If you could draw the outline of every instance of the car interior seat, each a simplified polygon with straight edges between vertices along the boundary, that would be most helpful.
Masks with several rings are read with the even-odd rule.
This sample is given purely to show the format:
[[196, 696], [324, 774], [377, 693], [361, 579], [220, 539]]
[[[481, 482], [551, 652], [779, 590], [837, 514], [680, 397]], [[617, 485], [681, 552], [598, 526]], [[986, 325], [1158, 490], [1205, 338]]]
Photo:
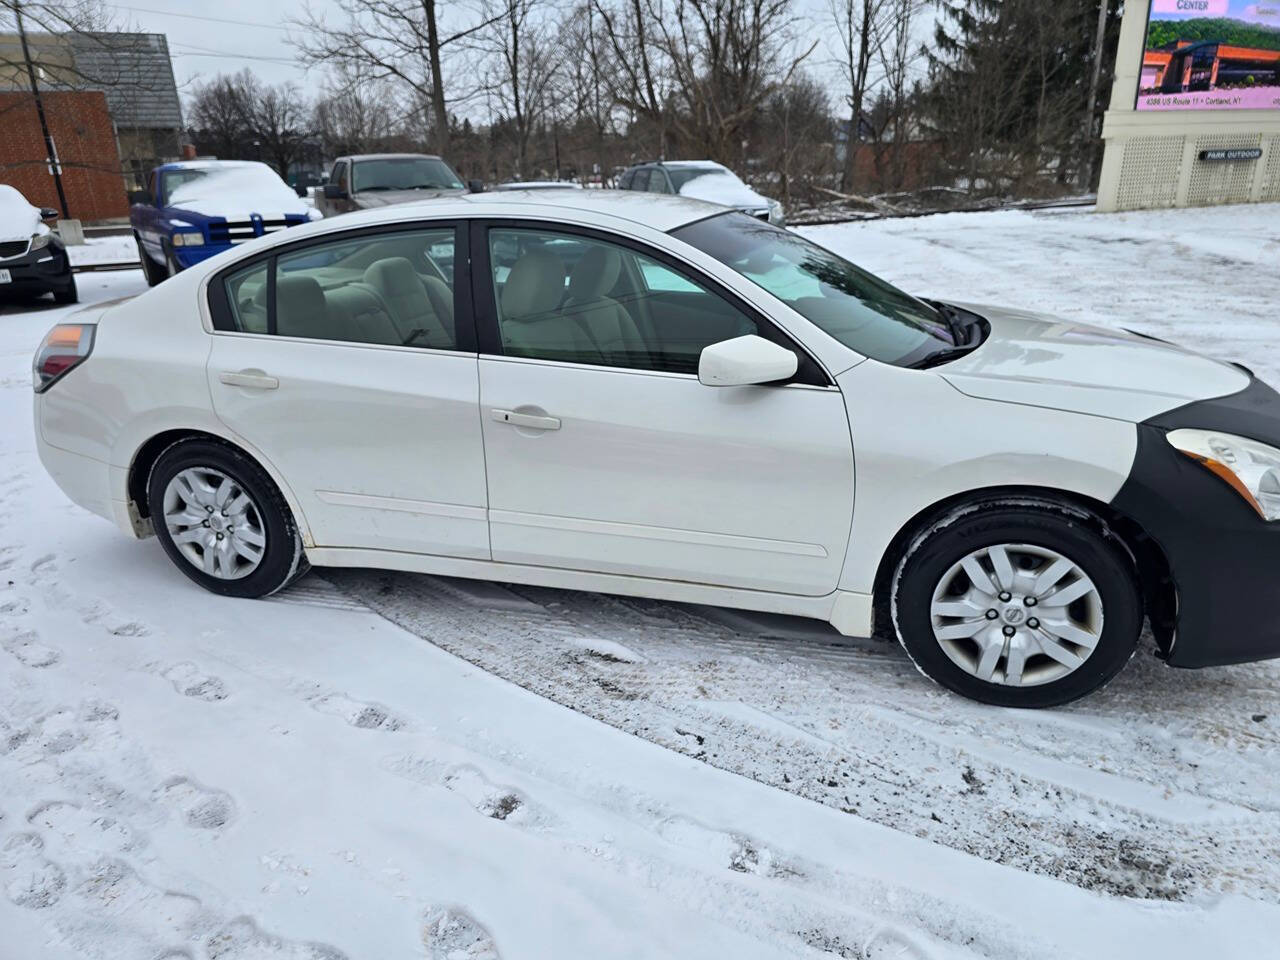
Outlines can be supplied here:
[[564, 306], [564, 314], [581, 326], [607, 363], [622, 364], [648, 358], [649, 350], [631, 314], [617, 301], [607, 295], [615, 288], [622, 270], [622, 255], [617, 249], [601, 246], [592, 246], [575, 265], [570, 278], [568, 296]]
[[505, 349], [509, 354], [600, 363], [600, 354], [578, 324], [563, 313], [561, 306], [564, 296], [566, 272], [562, 260], [553, 253], [541, 248], [535, 248], [523, 254], [512, 267], [502, 288], [500, 303], [502, 339]]
[[[449, 349], [455, 345], [451, 304], [448, 317], [442, 317], [422, 278], [414, 269], [410, 261], [403, 257], [392, 257], [375, 261], [365, 270], [363, 276], [364, 285], [377, 293], [387, 309], [399, 335], [399, 342], [419, 346]], [[440, 287], [445, 285], [436, 279]]]

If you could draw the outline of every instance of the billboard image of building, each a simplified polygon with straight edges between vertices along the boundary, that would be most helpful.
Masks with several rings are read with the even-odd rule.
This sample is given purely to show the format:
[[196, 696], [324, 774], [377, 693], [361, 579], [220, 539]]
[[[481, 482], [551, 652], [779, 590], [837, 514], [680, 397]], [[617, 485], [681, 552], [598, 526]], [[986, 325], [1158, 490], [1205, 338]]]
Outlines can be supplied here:
[[1280, 0], [1150, 0], [1146, 39], [1136, 105], [1137, 110], [1195, 110], [1280, 109]]

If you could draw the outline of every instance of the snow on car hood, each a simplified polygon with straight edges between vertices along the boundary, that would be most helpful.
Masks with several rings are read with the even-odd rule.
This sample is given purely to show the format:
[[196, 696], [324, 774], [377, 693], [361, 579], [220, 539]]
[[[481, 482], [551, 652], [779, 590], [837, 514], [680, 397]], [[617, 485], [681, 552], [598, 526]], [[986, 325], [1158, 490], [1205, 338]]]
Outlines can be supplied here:
[[768, 208], [770, 203], [769, 199], [757, 193], [730, 173], [710, 172], [708, 174], [696, 177], [688, 181], [679, 188], [678, 193], [682, 196], [716, 203], [726, 206], [749, 209]]
[[40, 210], [30, 204], [20, 192], [11, 186], [0, 184], [0, 241], [28, 240], [32, 235], [41, 232]]
[[1135, 334], [1021, 311], [980, 305], [960, 305], [986, 318], [992, 324], [989, 339], [975, 351], [936, 369], [958, 391], [973, 397], [1053, 408], [1138, 422], [1190, 402], [1232, 394], [1246, 388], [1250, 378], [1238, 368], [1165, 342]]
[[369, 209], [441, 197], [459, 196], [466, 193], [466, 189], [442, 189], [423, 189], [372, 191], [359, 191], [351, 197], [358, 208]]
[[204, 168], [204, 175], [175, 188], [167, 199], [167, 206], [210, 217], [223, 217], [229, 220], [247, 219], [251, 213], [307, 215], [311, 208], [265, 164], [245, 163]]

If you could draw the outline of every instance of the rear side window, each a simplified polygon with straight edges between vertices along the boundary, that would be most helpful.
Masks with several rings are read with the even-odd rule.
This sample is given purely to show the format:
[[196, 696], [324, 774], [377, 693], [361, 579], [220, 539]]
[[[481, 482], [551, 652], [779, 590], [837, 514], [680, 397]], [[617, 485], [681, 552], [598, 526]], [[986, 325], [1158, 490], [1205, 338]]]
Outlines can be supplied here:
[[263, 334], [268, 333], [268, 275], [269, 261], [263, 261], [231, 275], [224, 281], [227, 294], [227, 300], [237, 329], [243, 332]]
[[648, 191], [658, 193], [670, 193], [666, 176], [662, 169], [656, 167], [650, 169], [648, 173]]
[[633, 168], [625, 172], [619, 179], [618, 184], [618, 189], [625, 190], [629, 190], [635, 177], [636, 172]]
[[[454, 304], [456, 229], [452, 225], [434, 229], [360, 235], [307, 246], [227, 275], [222, 282], [234, 330], [292, 338], [453, 350], [458, 342]], [[268, 271], [274, 267], [274, 284], [269, 283]]]

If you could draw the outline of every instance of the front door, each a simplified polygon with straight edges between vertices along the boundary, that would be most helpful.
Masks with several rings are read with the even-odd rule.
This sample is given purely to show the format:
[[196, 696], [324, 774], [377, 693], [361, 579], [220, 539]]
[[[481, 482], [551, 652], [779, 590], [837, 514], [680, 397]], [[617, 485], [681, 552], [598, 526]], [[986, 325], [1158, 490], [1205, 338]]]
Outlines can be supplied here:
[[836, 588], [850, 532], [854, 482], [850, 431], [841, 395], [807, 356], [795, 381], [781, 386], [705, 387], [696, 378], [698, 354], [708, 344], [748, 333], [786, 339], [767, 320], [657, 257], [592, 236], [562, 230], [492, 227], [487, 234], [488, 283], [476, 282], [476, 295], [489, 297], [485, 312], [496, 317], [497, 341], [480, 358], [480, 396], [489, 492], [493, 560], [819, 596]]
[[280, 253], [214, 279], [215, 322], [224, 313], [209, 359], [208, 378], [217, 417], [276, 466], [298, 499], [316, 546], [368, 548], [489, 559], [484, 464], [478, 404], [478, 372], [467, 296], [455, 303], [453, 293], [467, 285], [465, 260], [454, 253], [465, 248], [454, 225], [426, 225], [413, 229], [356, 234], [286, 247]]

